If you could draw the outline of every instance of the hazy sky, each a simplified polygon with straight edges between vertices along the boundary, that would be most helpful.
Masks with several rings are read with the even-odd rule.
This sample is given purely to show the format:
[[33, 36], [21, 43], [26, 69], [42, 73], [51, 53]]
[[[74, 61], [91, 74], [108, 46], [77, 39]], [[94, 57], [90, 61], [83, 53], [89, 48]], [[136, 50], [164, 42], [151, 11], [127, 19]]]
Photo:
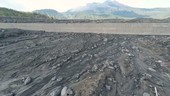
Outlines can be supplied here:
[[[21, 11], [32, 11], [38, 9], [46, 9], [46, 8], [50, 9], [54, 9], [61, 12], [67, 11], [69, 9], [78, 7], [83, 6], [84, 6], [88, 3], [97, 2], [103, 2], [106, 0], [0, 0], [0, 7], [5, 7]], [[126, 5], [133, 6], [131, 7], [147, 8], [164, 7], [170, 7], [170, 0], [117, 0], [117, 1]]]

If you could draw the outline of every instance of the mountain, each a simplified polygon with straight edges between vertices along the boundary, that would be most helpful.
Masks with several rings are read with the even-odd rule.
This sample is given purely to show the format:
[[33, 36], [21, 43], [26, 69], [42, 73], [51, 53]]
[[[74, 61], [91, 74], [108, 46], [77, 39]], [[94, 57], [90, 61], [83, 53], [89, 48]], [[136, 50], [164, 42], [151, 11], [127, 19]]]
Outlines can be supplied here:
[[59, 11], [57, 11], [53, 9], [39, 9], [41, 10], [36, 10], [32, 12], [34, 13], [38, 13], [39, 14], [46, 15], [53, 18], [64, 19], [65, 18], [63, 14], [58, 12]]
[[46, 9], [33, 11], [36, 13], [39, 13], [45, 15], [59, 19], [61, 18], [74, 19], [118, 19], [126, 19], [143, 18], [147, 18], [164, 19], [170, 17], [170, 8], [155, 8], [151, 9], [145, 8], [134, 8], [120, 3], [114, 0], [108, 0], [102, 3], [90, 3], [85, 6], [73, 9], [71, 9], [65, 12], [61, 13], [57, 12], [57, 11], [50, 9]]
[[138, 14], [131, 10], [132, 8], [128, 6], [118, 3], [120, 2], [114, 1], [112, 1], [108, 0], [110, 1], [106, 1], [103, 3], [91, 3], [86, 5], [86, 6], [74, 9], [69, 10], [65, 13], [74, 14], [71, 16], [75, 17], [80, 18], [86, 17], [89, 18], [96, 18], [101, 19], [105, 18], [109, 19], [114, 18], [137, 18], [148, 17], [145, 15]]
[[0, 17], [11, 17], [24, 18], [49, 18], [47, 16], [40, 14], [28, 12], [21, 12], [6, 8], [1, 8], [0, 6]]
[[67, 12], [67, 13], [74, 14], [73, 16], [78, 17], [79, 17], [83, 14], [84, 18], [85, 16], [89, 16], [95, 18], [118, 18], [123, 19], [121, 18], [125, 19], [138, 18], [155, 18], [159, 19], [166, 18], [170, 17], [170, 8], [156, 8], [152, 9], [140, 8], [134, 8], [120, 3], [116, 1], [108, 0], [103, 3], [92, 3], [85, 5], [87, 6], [76, 8], [77, 9], [72, 9], [68, 11]]

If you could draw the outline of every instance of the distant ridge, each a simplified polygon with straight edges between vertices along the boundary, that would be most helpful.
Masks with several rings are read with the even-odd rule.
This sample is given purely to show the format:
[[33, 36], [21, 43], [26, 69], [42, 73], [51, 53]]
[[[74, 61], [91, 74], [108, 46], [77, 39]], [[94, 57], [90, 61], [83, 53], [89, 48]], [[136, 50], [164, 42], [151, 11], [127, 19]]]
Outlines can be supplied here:
[[38, 10], [33, 11], [33, 13], [36, 13], [48, 16], [53, 18], [64, 19], [65, 19], [65, 18], [62, 13], [60, 13], [57, 11], [53, 9], [42, 9]]
[[0, 17], [10, 17], [23, 18], [49, 18], [45, 15], [40, 14], [29, 12], [22, 12], [11, 9], [5, 8], [0, 7]]
[[134, 8], [120, 3], [115, 0], [106, 0], [105, 2], [101, 3], [90, 3], [85, 6], [68, 10], [68, 11], [61, 13], [58, 12], [52, 9], [48, 9], [36, 10], [32, 12], [37, 13], [45, 15], [58, 19], [127, 19], [144, 18], [149, 18], [160, 19], [164, 19], [170, 17], [170, 8], [155, 8], [151, 9], [145, 8]]
[[42, 22], [46, 22], [50, 20], [50, 18], [48, 16], [36, 13], [28, 12], [21, 12], [6, 8], [0, 8], [0, 22], [7, 23], [27, 23]]

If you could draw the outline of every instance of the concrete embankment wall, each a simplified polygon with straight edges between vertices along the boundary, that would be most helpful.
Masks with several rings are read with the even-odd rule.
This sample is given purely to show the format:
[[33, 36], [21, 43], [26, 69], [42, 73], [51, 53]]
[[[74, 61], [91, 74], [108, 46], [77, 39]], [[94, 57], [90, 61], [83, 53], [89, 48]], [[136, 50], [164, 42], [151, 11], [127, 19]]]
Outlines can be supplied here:
[[170, 23], [67, 23], [69, 24], [63, 23], [0, 23], [0, 28], [15, 28], [27, 30], [41, 30], [49, 32], [67, 32], [90, 33], [99, 33], [116, 34], [129, 34], [146, 35], [170, 35]]

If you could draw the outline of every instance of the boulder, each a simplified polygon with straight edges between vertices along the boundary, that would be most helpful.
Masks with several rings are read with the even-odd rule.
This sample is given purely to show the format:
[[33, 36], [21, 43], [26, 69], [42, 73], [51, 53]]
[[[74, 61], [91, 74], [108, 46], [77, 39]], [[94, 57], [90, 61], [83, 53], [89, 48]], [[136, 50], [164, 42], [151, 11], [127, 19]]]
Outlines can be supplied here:
[[27, 84], [31, 83], [32, 80], [30, 76], [27, 76], [24, 82], [25, 85], [29, 85]]
[[106, 88], [109, 92], [111, 90], [111, 86], [107, 85], [105, 85]]
[[66, 87], [62, 87], [64, 88], [61, 90], [61, 96], [73, 96], [74, 94], [73, 90], [65, 86]]
[[50, 94], [50, 96], [58, 96], [60, 94], [61, 90], [61, 86], [59, 86], [55, 88], [54, 91], [53, 90]]

